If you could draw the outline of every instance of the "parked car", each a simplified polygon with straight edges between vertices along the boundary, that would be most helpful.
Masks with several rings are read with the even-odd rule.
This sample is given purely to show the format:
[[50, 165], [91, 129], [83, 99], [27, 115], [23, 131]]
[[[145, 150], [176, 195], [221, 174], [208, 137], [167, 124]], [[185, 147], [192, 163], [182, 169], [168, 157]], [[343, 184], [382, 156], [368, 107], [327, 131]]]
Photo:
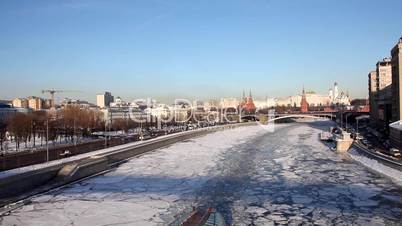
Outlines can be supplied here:
[[73, 154], [68, 150], [64, 150], [64, 152], [60, 153], [60, 156], [67, 157], [71, 156]]
[[361, 140], [365, 138], [361, 135], [357, 133], [355, 133], [356, 137], [356, 140]]
[[394, 157], [399, 157], [397, 158], [401, 157], [401, 154], [399, 150], [395, 148], [391, 148], [390, 151], [390, 155]]

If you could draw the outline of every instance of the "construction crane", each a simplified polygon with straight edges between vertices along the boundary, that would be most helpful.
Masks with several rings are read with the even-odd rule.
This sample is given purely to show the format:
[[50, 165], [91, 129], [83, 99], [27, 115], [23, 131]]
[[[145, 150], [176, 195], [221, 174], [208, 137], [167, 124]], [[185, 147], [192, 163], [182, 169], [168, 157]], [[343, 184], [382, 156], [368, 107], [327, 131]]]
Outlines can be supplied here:
[[63, 90], [57, 90], [53, 89], [49, 89], [47, 90], [42, 90], [42, 94], [47, 93], [49, 93], [51, 97], [51, 108], [55, 108], [55, 93], [71, 92], [77, 92], [79, 91]]

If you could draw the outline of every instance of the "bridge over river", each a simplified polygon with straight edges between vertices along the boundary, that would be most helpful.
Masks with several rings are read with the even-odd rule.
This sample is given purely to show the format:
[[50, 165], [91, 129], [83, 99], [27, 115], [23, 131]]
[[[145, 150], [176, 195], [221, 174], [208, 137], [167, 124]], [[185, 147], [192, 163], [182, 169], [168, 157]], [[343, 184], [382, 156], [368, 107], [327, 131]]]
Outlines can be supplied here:
[[278, 125], [272, 134], [260, 126], [253, 126], [221, 131], [159, 149], [128, 161], [108, 173], [33, 199], [31, 203], [20, 208], [1, 218], [0, 224], [5, 225], [165, 225], [173, 221], [176, 215], [194, 206], [213, 206], [223, 214], [228, 224], [235, 225], [271, 225], [275, 224], [292, 225], [307, 224], [326, 225], [330, 224], [351, 225], [400, 225], [402, 217], [402, 179], [397, 177], [392, 178], [373, 172], [351, 159], [349, 154], [341, 155], [331, 152], [327, 146], [318, 140], [318, 135], [322, 129], [326, 129], [331, 125], [331, 121], [318, 121], [309, 123], [292, 123]]

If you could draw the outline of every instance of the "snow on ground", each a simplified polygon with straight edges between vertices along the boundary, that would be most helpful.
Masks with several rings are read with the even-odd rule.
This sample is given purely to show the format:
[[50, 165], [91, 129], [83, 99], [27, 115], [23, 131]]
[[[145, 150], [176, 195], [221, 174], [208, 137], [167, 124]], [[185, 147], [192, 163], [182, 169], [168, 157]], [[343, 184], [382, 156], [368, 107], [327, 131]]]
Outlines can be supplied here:
[[398, 170], [394, 169], [383, 164], [374, 159], [372, 159], [360, 154], [355, 150], [351, 149], [349, 152], [350, 157], [356, 161], [360, 162], [361, 163], [367, 167], [376, 171], [391, 178], [397, 183], [402, 186], [402, 172]]
[[[3, 145], [3, 149], [5, 149], [1, 152], [4, 154], [13, 154], [24, 151], [33, 151], [42, 150], [46, 148], [46, 138], [42, 138], [42, 142], [40, 136], [37, 136], [34, 143], [33, 138], [33, 136], [30, 141], [25, 142], [21, 141], [17, 150], [16, 148], [17, 144], [14, 140], [10, 140], [4, 141]], [[74, 144], [73, 143], [70, 139], [70, 136], [66, 139], [64, 136], [60, 136], [57, 140], [53, 141], [49, 141], [48, 145], [52, 148], [57, 147], [62, 147]], [[96, 139], [97, 138], [85, 137], [82, 137], [78, 138], [74, 138], [77, 139], [77, 144], [87, 143], [88, 142], [95, 141]]]
[[[144, 144], [157, 141], [163, 139], [180, 135], [186, 133], [191, 133], [195, 131], [183, 131], [185, 132], [180, 132], [166, 135], [155, 138], [150, 140], [142, 141], [131, 142], [126, 144], [120, 145], [99, 150], [81, 154], [61, 159], [52, 161], [45, 163], [37, 164], [5, 171], [0, 172], [0, 178], [8, 177], [14, 175], [47, 167], [57, 165], [82, 159], [92, 156], [96, 155], [100, 155], [119, 150], [120, 149], [132, 147], [138, 145]], [[214, 127], [210, 127], [204, 128], [198, 130], [205, 130], [214, 129]]]

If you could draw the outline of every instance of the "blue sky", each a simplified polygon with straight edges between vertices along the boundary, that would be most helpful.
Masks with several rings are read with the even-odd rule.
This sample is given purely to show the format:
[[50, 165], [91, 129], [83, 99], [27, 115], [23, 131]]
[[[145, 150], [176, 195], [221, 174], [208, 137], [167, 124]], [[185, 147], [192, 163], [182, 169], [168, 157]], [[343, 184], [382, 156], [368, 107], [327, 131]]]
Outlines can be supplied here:
[[74, 1], [24, 1], [2, 0], [0, 6], [0, 99], [11, 98], [18, 96], [40, 95], [40, 89], [49, 88], [81, 91], [62, 95], [94, 101], [96, 93], [109, 89], [115, 95], [130, 99], [140, 97], [170, 98], [179, 97], [187, 98], [198, 97], [205, 98], [227, 96], [239, 96], [243, 89], [252, 89], [255, 96], [286, 96], [298, 93], [303, 85], [309, 90], [324, 93], [335, 80], [343, 89], [348, 90], [353, 97], [365, 97], [367, 92], [367, 75], [377, 61], [389, 55], [390, 50], [402, 34], [402, 0], [371, 1], [367, 0], [237, 0], [218, 1], [214, 0], [182, 1], [145, 0], [109, 1], [80, 0]]

